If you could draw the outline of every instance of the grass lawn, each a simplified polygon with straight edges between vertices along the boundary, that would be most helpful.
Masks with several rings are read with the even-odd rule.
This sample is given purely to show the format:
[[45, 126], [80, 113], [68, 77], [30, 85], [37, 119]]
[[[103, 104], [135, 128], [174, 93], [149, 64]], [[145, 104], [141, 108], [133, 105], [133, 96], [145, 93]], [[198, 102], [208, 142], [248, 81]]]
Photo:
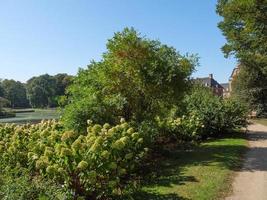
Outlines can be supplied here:
[[38, 122], [44, 119], [58, 119], [60, 115], [60, 114], [57, 110], [53, 109], [35, 109], [34, 112], [30, 112], [27, 110], [20, 112], [19, 110], [16, 114], [16, 117], [1, 119], [0, 118], [0, 123], [31, 123]]
[[245, 152], [247, 148], [247, 143], [243, 136], [233, 137], [206, 142], [199, 146], [186, 150], [176, 150], [168, 153], [158, 166], [153, 171], [157, 172], [156, 178], [152, 178], [150, 182], [146, 184], [143, 188], [135, 197], [136, 200], [179, 200], [177, 199], [186, 200], [213, 200], [222, 198], [231, 191], [231, 184], [234, 173], [240, 166], [242, 160], [242, 156]]
[[262, 119], [264, 118], [260, 119], [257, 119], [253, 120], [253, 122], [261, 124], [267, 126], [267, 119]]

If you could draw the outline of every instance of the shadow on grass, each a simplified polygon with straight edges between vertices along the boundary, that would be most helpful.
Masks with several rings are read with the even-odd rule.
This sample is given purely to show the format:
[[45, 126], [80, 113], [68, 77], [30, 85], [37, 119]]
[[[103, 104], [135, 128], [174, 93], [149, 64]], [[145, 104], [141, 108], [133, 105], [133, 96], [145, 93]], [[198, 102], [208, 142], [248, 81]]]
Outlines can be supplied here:
[[169, 194], [165, 195], [159, 194], [155, 194], [142, 191], [137, 194], [139, 195], [136, 195], [134, 199], [137, 200], [190, 200], [190, 199], [182, 197], [177, 196], [179, 195], [173, 194]]
[[[164, 155], [160, 160], [156, 161], [153, 167], [144, 171], [145, 177], [143, 181], [144, 187], [152, 188], [161, 186], [166, 187], [172, 187], [172, 185], [183, 185], [192, 182], [196, 182], [200, 181], [193, 176], [185, 175], [183, 171], [185, 167], [196, 166], [209, 166], [216, 165], [224, 169], [229, 169], [233, 171], [240, 170], [242, 157], [240, 156], [247, 151], [247, 147], [241, 144], [230, 141], [225, 141], [228, 139], [220, 139], [208, 142], [202, 145], [196, 146], [186, 149], [175, 148], [171, 151], [165, 151]], [[148, 200], [167, 200], [172, 199], [176, 200], [180, 199], [182, 200], [188, 198], [181, 197], [176, 194], [172, 194], [168, 195], [159, 194], [153, 191], [141, 191], [137, 192], [134, 199], [139, 200], [143, 199]], [[244, 138], [244, 135], [236, 135], [231, 138]]]

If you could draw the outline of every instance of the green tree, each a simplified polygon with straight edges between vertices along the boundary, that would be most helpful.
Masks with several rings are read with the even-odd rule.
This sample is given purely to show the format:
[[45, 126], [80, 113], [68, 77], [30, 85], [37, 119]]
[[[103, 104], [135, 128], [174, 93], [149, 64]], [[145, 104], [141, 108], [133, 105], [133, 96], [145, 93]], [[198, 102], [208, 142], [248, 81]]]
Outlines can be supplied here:
[[246, 103], [249, 107], [257, 112], [259, 116], [263, 116], [263, 117], [267, 115], [267, 89], [266, 85], [267, 81], [267, 77], [258, 70], [256, 70], [253, 68], [244, 68], [242, 67], [238, 76], [234, 79], [232, 84], [233, 86], [233, 96], [235, 96], [244, 103]]
[[28, 102], [27, 98], [25, 85], [19, 81], [9, 80], [8, 81], [7, 79], [2, 81], [1, 85], [4, 91], [4, 98], [5, 98], [10, 101], [10, 104], [12, 108], [19, 107], [26, 107], [28, 106]]
[[2, 87], [2, 83], [0, 81], [0, 97], [3, 97], [4, 95], [4, 88]]
[[267, 74], [267, 5], [267, 0], [218, 0], [217, 10], [218, 14], [223, 17], [223, 21], [219, 23], [219, 27], [222, 31], [227, 40], [227, 42], [222, 49], [226, 56], [235, 55], [242, 65], [242, 74], [235, 84], [237, 96], [243, 96], [243, 99], [250, 99], [249, 95], [253, 93], [252, 100], [247, 101], [252, 107], [261, 107], [261, 110], [267, 110], [266, 106], [267, 84], [266, 78]]
[[31, 107], [51, 107], [55, 105], [55, 99], [54, 99], [56, 91], [55, 90], [55, 81], [52, 76], [51, 76], [47, 74], [37, 77], [34, 77], [27, 81], [27, 92]]
[[197, 63], [196, 57], [192, 56], [181, 56], [174, 48], [162, 44], [158, 41], [150, 40], [141, 36], [133, 29], [126, 28], [121, 32], [116, 33], [112, 39], [108, 40], [107, 47], [107, 52], [103, 54], [103, 59], [99, 62], [92, 61], [87, 69], [80, 69], [77, 78], [74, 79], [74, 84], [69, 88], [70, 104], [66, 107], [63, 119], [69, 128], [76, 128], [80, 130], [84, 128], [88, 119], [92, 119], [98, 123], [108, 122], [112, 124], [116, 123], [120, 116], [124, 117], [127, 121], [132, 121], [140, 122], [149, 119], [154, 119], [155, 116], [166, 114], [166, 110], [168, 110], [174, 106], [179, 104], [181, 99], [189, 84], [189, 78]]
[[59, 98], [65, 95], [66, 88], [71, 84], [73, 77], [69, 75], [65, 74], [58, 74], [54, 76], [51, 76], [47, 74], [36, 77], [34, 77], [27, 81], [27, 91], [29, 100], [32, 107], [57, 107], [58, 105], [58, 101], [62, 98]]
[[66, 90], [68, 86], [72, 83], [73, 76], [67, 75], [69, 74], [58, 74], [53, 77], [55, 80], [56, 85], [55, 86], [56, 96], [61, 96], [65, 95]]

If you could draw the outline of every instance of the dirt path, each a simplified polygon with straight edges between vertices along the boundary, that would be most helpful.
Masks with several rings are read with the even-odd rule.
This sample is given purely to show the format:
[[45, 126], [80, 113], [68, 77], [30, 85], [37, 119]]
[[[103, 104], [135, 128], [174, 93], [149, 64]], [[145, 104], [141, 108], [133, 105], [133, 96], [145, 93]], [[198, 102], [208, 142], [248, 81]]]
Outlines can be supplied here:
[[253, 124], [248, 127], [249, 131], [249, 143], [250, 149], [245, 156], [245, 160], [243, 168], [238, 172], [233, 184], [233, 194], [225, 199], [228, 200], [267, 200], [267, 126], [257, 124]]

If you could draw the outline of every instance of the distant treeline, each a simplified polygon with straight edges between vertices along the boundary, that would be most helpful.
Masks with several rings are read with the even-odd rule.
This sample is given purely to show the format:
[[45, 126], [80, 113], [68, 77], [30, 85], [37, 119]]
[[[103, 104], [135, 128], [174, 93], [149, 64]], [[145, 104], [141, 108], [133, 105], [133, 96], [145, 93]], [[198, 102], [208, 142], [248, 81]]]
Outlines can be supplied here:
[[59, 74], [52, 76], [45, 74], [40, 76], [31, 78], [25, 83], [18, 81], [5, 79], [0, 81], [0, 95], [1, 99], [7, 99], [5, 107], [17, 108], [36, 107], [40, 108], [49, 107], [56, 107], [64, 103], [64, 97], [66, 89], [72, 81], [73, 77], [67, 74]]

